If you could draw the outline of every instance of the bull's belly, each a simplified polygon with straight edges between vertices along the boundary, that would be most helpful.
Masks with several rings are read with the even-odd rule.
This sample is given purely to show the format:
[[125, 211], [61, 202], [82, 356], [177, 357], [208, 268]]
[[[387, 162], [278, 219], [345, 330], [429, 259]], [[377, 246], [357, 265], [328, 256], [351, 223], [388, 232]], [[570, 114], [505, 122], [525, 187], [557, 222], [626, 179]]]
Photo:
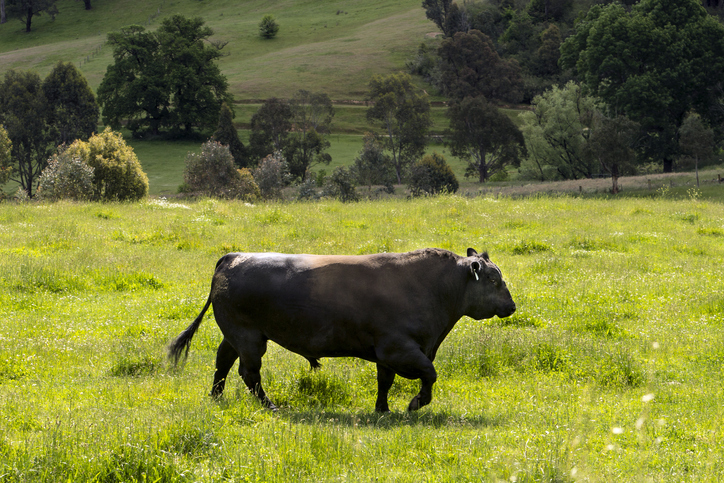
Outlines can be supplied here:
[[354, 357], [376, 362], [377, 360], [374, 339], [368, 334], [353, 333], [337, 334], [319, 334], [313, 335], [307, 334], [291, 337], [286, 334], [275, 334], [271, 331], [267, 338], [288, 350], [309, 359], [317, 359], [329, 357]]

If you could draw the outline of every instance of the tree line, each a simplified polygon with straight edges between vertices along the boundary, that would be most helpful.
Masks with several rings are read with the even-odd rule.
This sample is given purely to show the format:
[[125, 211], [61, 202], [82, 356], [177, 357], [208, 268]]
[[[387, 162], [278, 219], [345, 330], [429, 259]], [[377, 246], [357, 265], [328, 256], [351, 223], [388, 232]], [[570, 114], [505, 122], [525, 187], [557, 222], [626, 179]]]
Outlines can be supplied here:
[[[571, 0], [550, 0], [466, 2], [459, 6], [452, 0], [423, 0], [422, 5], [428, 18], [440, 29], [443, 38], [434, 45], [425, 42], [408, 64], [409, 71], [422, 76], [452, 100], [452, 111], [479, 98], [495, 104], [529, 102], [533, 110], [523, 115], [522, 129], [526, 142], [523, 173], [542, 180], [590, 177], [602, 172], [615, 177], [634, 171], [637, 166], [659, 162], [664, 173], [672, 171], [675, 164], [710, 156], [722, 139], [724, 116], [724, 91], [721, 80], [724, 73], [724, 29], [720, 2], [689, 0], [663, 0], [575, 2]], [[706, 147], [690, 142], [693, 137], [707, 141]]]
[[[469, 163], [466, 173], [481, 182], [505, 178], [511, 166], [518, 166], [520, 175], [541, 180], [591, 177], [604, 172], [613, 178], [613, 191], [617, 190], [616, 179], [646, 163], [661, 163], [664, 172], [688, 158], [696, 164], [710, 156], [721, 139], [723, 114], [724, 26], [696, 0], [643, 0], [626, 4], [604, 2], [578, 12], [578, 22], [568, 26], [573, 6], [581, 7], [581, 2], [547, 0], [467, 2], [460, 7], [450, 0], [423, 0], [422, 7], [443, 34], [434, 47], [424, 43], [407, 67], [436, 86], [448, 99], [449, 126], [443, 135], [450, 152]], [[268, 98], [252, 117], [248, 146], [243, 145], [233, 124], [233, 99], [217, 63], [225, 44], [211, 40], [212, 31], [201, 19], [175, 15], [164, 20], [155, 32], [135, 25], [107, 35], [114, 57], [98, 89], [98, 103], [79, 72], [70, 64], [59, 64], [43, 83], [35, 73], [7, 72], [0, 93], [0, 122], [6, 129], [15, 166], [2, 165], [3, 176], [19, 182], [29, 195], [54, 146], [89, 137], [96, 126], [100, 104], [104, 124], [117, 130], [124, 126], [136, 136], [209, 136], [228, 148], [237, 168], [254, 169], [270, 155], [284, 160], [287, 180], [308, 184], [312, 169], [331, 162], [328, 137], [334, 115], [333, 103], [325, 93], [301, 90], [289, 99]], [[336, 172], [337, 178], [352, 177], [357, 184], [390, 186], [412, 180], [446, 179], [447, 174], [441, 155], [421, 161], [429, 140], [430, 104], [427, 94], [415, 86], [409, 74], [399, 73], [370, 78], [367, 117], [372, 128], [349, 172]], [[520, 128], [500, 110], [501, 103], [519, 104], [543, 84], [530, 77], [534, 73], [547, 73], [550, 82], [529, 100], [532, 109], [521, 115]], [[536, 31], [539, 43], [521, 41], [530, 38]]]

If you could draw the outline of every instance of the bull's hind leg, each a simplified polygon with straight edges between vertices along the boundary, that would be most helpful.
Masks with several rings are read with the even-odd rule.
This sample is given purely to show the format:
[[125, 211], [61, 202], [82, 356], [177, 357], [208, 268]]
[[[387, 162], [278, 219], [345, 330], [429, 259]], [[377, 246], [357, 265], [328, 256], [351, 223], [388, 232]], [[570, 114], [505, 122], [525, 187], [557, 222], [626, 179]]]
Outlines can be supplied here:
[[216, 362], [216, 366], [212, 388], [211, 392], [211, 396], [217, 398], [221, 396], [225, 387], [226, 378], [231, 368], [238, 357], [238, 354], [231, 344], [225, 338], [221, 343], [217, 351]]
[[266, 351], [267, 347], [267, 339], [261, 334], [246, 334], [235, 339], [235, 346], [240, 357], [239, 373], [251, 393], [255, 395], [260, 401], [264, 407], [275, 411], [277, 408], [267, 396], [262, 387], [260, 372], [262, 364], [262, 358]]
[[377, 399], [375, 407], [375, 412], [390, 412], [388, 404], [388, 394], [395, 378], [395, 372], [392, 370], [378, 363], [377, 366], [377, 374], [378, 388]]

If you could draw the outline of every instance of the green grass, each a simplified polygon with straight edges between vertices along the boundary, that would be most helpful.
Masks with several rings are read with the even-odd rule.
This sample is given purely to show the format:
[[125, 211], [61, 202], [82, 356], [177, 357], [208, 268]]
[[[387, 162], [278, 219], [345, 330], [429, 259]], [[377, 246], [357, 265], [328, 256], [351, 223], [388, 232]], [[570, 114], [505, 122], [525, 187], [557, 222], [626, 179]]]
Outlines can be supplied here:
[[[413, 201], [391, 200], [344, 205], [336, 202], [250, 205], [206, 200], [182, 205], [152, 200], [134, 204], [0, 204], [0, 474], [3, 481], [666, 481], [720, 481], [724, 476], [722, 386], [724, 299], [721, 280], [724, 276], [724, 204], [689, 197], [593, 199], [568, 196], [537, 196], [524, 199], [443, 197]], [[353, 254], [377, 251], [401, 251], [436, 245], [462, 254], [468, 246], [488, 250], [508, 282], [520, 310], [510, 319], [461, 320], [441, 347], [435, 363], [439, 373], [432, 404], [414, 415], [403, 411], [419, 383], [398, 378], [390, 394], [391, 415], [373, 414], [376, 387], [374, 365], [354, 359], [324, 359], [322, 371], [310, 374], [306, 360], [271, 344], [261, 373], [268, 393], [283, 409], [268, 413], [247, 393], [234, 370], [222, 402], [208, 399], [216, 347], [222, 338], [210, 314], [200, 328], [183, 371], [171, 371], [164, 359], [164, 344], [188, 325], [204, 304], [216, 258], [231, 250]]]

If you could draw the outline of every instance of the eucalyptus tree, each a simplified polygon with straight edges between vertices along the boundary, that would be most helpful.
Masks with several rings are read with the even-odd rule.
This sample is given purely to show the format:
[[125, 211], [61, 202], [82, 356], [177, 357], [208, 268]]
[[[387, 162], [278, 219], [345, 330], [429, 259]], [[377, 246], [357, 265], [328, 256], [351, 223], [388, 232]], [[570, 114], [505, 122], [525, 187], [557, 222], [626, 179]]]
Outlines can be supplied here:
[[400, 73], [385, 76], [379, 75], [373, 76], [369, 83], [369, 90], [368, 99], [374, 104], [367, 110], [367, 119], [381, 130], [379, 139], [386, 151], [390, 153], [395, 170], [398, 184], [402, 183], [403, 174], [406, 167], [423, 155], [427, 142], [427, 134], [431, 124], [430, 111], [430, 104], [427, 94], [414, 86], [409, 74]]

